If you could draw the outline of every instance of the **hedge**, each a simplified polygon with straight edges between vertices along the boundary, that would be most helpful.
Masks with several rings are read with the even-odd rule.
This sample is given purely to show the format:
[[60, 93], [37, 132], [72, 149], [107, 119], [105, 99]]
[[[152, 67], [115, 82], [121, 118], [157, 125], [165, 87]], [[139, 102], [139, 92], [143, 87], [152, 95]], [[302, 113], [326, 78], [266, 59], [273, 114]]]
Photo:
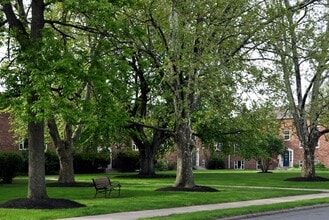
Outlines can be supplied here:
[[18, 153], [9, 152], [5, 152], [1, 153], [0, 151], [0, 182], [3, 183], [12, 183], [13, 178], [16, 176], [18, 171], [20, 170], [23, 163], [23, 159], [22, 155]]

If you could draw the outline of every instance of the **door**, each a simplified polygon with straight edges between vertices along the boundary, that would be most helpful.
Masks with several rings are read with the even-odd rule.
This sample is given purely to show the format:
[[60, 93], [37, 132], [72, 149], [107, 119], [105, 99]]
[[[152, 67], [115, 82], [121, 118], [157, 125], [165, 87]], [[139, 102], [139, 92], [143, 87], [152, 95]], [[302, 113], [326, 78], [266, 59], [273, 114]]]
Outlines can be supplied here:
[[285, 167], [289, 167], [290, 163], [289, 164], [290, 160], [290, 151], [285, 151], [283, 155], [283, 166]]

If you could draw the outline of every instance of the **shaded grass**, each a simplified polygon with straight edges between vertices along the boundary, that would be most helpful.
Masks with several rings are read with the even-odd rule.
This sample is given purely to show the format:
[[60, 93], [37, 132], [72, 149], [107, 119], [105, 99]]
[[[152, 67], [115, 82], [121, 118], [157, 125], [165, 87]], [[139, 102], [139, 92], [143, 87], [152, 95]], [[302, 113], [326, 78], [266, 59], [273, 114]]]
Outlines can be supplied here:
[[[0, 219], [52, 219], [119, 212], [164, 208], [205, 204], [230, 202], [275, 197], [314, 193], [309, 191], [297, 190], [275, 189], [252, 189], [236, 188], [236, 186], [252, 186], [294, 188], [323, 189], [329, 189], [328, 183], [318, 182], [292, 182], [284, 181], [285, 179], [299, 176], [299, 171], [286, 171], [276, 172], [272, 174], [260, 174], [254, 171], [253, 172], [247, 171], [222, 171], [195, 171], [195, 176], [196, 184], [209, 186], [219, 190], [219, 192], [168, 192], [154, 191], [157, 189], [170, 186], [174, 183], [174, 177], [147, 179], [146, 178], [140, 179], [132, 176], [124, 177], [118, 177], [123, 174], [110, 174], [110, 176], [113, 182], [120, 182], [122, 185], [121, 197], [114, 191], [111, 198], [105, 198], [100, 195], [96, 198], [93, 197], [95, 191], [93, 187], [68, 187], [64, 188], [56, 187], [48, 187], [47, 191], [50, 198], [62, 198], [72, 200], [85, 205], [86, 207], [74, 209], [60, 210], [36, 210], [14, 209], [0, 209]], [[26, 197], [27, 191], [27, 177], [14, 178], [14, 183], [9, 185], [5, 184], [0, 186], [0, 203], [14, 199]], [[76, 180], [80, 182], [90, 182], [92, 177], [98, 177], [108, 175], [108, 174], [91, 174], [89, 175], [77, 175]], [[55, 176], [47, 176], [47, 183], [55, 182], [57, 177]], [[329, 178], [329, 172], [322, 172], [320, 176]], [[171, 175], [175, 172], [161, 172], [161, 174]]]

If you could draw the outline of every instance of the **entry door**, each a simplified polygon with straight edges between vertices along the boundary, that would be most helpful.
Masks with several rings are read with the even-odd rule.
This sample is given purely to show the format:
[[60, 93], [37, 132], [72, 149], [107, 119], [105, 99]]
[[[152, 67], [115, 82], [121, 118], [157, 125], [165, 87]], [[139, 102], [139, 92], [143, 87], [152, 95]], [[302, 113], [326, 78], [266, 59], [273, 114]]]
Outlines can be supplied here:
[[289, 167], [290, 163], [289, 164], [290, 160], [290, 151], [285, 151], [283, 157], [283, 166], [285, 167]]

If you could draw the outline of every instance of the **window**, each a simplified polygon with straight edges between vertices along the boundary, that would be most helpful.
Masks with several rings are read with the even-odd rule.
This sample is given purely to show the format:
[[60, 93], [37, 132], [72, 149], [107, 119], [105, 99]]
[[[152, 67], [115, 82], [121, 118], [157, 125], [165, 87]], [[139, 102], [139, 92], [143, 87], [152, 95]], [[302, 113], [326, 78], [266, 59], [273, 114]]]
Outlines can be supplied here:
[[245, 169], [245, 161], [243, 160], [234, 160], [234, 169]]
[[138, 146], [137, 148], [136, 144], [133, 143], [132, 146], [132, 150], [134, 151], [138, 151]]
[[[320, 148], [320, 138], [317, 143], [316, 148]], [[302, 148], [302, 145], [300, 140], [299, 143], [299, 148]]]
[[19, 150], [27, 150], [28, 148], [28, 139], [22, 139], [20, 143], [19, 144]]
[[303, 160], [299, 160], [299, 168], [302, 168], [304, 161]]
[[261, 170], [262, 162], [261, 160], [257, 160], [256, 163], [256, 170]]
[[222, 143], [218, 143], [216, 144], [215, 145], [215, 151], [222, 151]]
[[289, 141], [290, 139], [290, 131], [289, 130], [285, 130], [283, 133], [284, 139], [284, 141]]

